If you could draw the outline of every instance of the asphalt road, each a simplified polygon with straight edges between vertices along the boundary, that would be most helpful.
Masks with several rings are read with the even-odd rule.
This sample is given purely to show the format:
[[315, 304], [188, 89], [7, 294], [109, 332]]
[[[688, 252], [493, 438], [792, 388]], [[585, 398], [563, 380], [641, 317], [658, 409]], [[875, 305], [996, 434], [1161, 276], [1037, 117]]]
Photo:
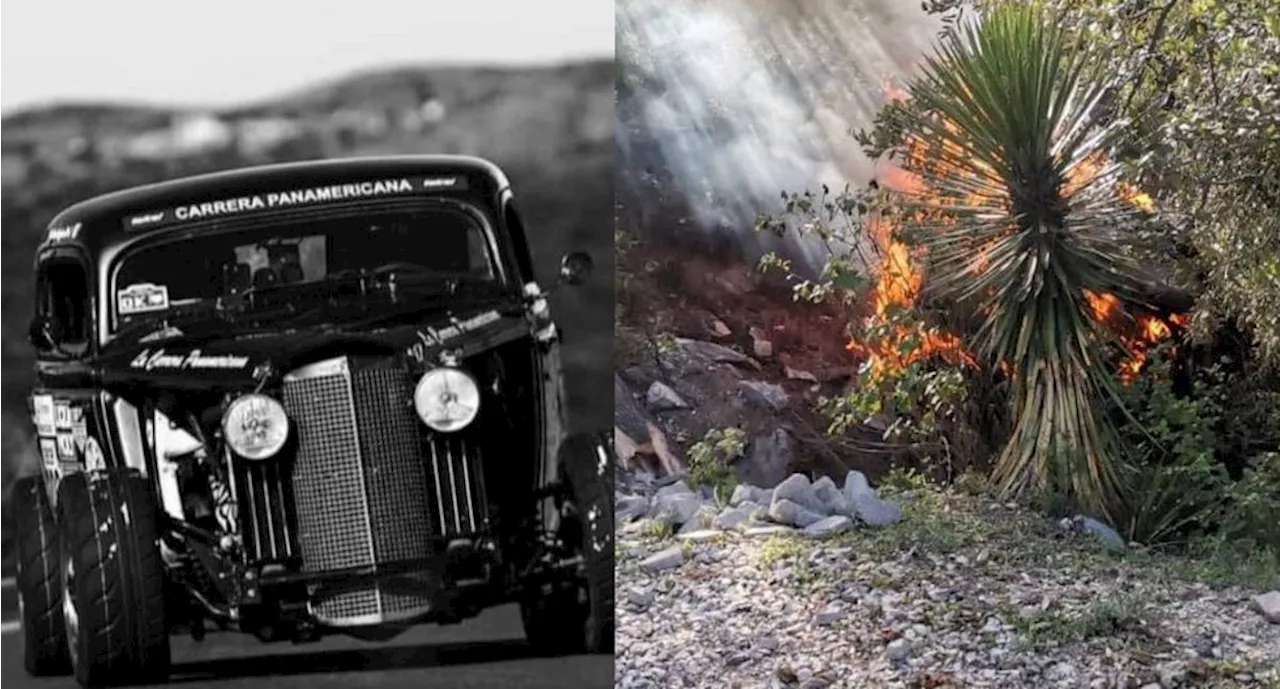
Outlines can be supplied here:
[[[173, 636], [174, 667], [171, 683], [192, 689], [280, 688], [335, 689], [411, 687], [425, 689], [441, 688], [558, 689], [570, 687], [588, 689], [613, 687], [613, 658], [609, 656], [578, 656], [563, 658], [533, 658], [524, 640], [517, 607], [507, 606], [490, 610], [474, 619], [456, 626], [421, 626], [387, 643], [373, 643], [335, 637], [308, 645], [264, 644], [247, 635], [210, 632], [203, 642], [196, 643], [186, 636]], [[22, 640], [16, 621], [16, 595], [9, 579], [5, 579], [0, 604], [4, 631], [0, 647], [0, 676], [5, 689], [70, 689], [77, 686], [71, 678], [37, 679], [27, 676], [22, 667]]]

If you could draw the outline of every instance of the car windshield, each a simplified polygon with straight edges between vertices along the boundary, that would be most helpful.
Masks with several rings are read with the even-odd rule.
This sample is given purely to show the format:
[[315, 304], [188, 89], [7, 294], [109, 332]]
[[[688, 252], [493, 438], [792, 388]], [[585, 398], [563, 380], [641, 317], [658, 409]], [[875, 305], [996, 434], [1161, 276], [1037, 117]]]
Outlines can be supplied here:
[[471, 216], [459, 210], [441, 207], [279, 223], [242, 230], [218, 232], [144, 247], [129, 254], [119, 264], [112, 283], [114, 331], [141, 321], [166, 318], [177, 312], [197, 310], [234, 295], [267, 292], [292, 301], [304, 294], [332, 298], [325, 287], [364, 275], [394, 275], [398, 284], [411, 291], [414, 285], [469, 282], [496, 283], [498, 274], [485, 228]]

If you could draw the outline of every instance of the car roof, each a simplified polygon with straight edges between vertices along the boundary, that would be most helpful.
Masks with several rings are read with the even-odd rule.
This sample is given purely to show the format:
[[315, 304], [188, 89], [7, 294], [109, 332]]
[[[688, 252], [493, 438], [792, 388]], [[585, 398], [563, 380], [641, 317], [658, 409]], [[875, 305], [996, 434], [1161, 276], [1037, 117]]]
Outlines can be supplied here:
[[333, 159], [255, 166], [187, 177], [126, 189], [85, 200], [63, 209], [50, 222], [36, 255], [56, 247], [75, 246], [95, 257], [108, 248], [143, 235], [162, 234], [186, 223], [202, 207], [215, 215], [224, 210], [226, 216], [261, 207], [263, 200], [293, 199], [293, 205], [312, 205], [320, 191], [322, 201], [330, 191], [359, 197], [361, 191], [396, 193], [410, 189], [400, 184], [413, 181], [412, 191], [420, 195], [444, 195], [464, 191], [471, 197], [494, 198], [510, 186], [505, 174], [493, 163], [477, 157], [444, 155], [416, 155]]

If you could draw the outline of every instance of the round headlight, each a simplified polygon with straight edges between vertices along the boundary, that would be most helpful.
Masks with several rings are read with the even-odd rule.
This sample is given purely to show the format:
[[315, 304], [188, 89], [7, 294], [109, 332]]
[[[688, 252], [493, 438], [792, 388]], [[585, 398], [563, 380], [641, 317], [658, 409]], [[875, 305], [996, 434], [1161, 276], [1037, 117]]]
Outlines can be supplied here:
[[427, 372], [417, 384], [414, 395], [415, 409], [422, 420], [428, 427], [439, 432], [454, 432], [464, 428], [475, 420], [480, 406], [480, 394], [477, 382], [466, 372], [453, 368], [438, 368]]
[[267, 396], [259, 394], [248, 394], [235, 399], [226, 410], [222, 422], [224, 436], [233, 451], [240, 456], [252, 460], [262, 460], [272, 457], [281, 450], [287, 440], [289, 432], [289, 421], [281, 404]]

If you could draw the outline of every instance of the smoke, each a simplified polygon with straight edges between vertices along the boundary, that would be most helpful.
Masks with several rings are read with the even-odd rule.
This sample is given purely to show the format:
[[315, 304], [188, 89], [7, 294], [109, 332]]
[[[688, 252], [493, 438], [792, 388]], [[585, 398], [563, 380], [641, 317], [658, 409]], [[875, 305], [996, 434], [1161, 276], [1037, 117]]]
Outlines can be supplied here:
[[779, 212], [781, 192], [817, 191], [823, 183], [834, 191], [867, 183], [875, 169], [851, 136], [853, 130], [870, 126], [884, 99], [883, 81], [908, 74], [942, 26], [913, 3], [896, 0], [620, 0], [617, 4], [618, 58], [622, 72], [618, 109], [617, 150], [624, 185], [641, 184], [639, 170], [661, 169], [691, 210], [698, 228], [707, 234], [730, 238], [748, 254], [778, 249], [812, 272], [821, 266], [826, 251], [813, 243], [756, 238], [753, 228], [758, 215]]

